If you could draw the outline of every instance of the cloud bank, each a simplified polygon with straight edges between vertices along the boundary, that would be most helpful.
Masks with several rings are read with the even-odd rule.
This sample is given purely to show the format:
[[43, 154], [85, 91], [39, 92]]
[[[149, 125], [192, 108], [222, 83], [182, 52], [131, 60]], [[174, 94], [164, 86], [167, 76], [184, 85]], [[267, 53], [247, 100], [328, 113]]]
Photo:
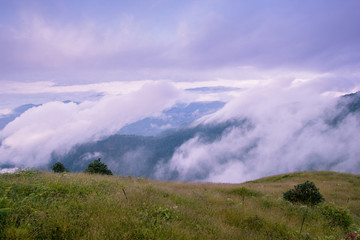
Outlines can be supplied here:
[[135, 92], [118, 96], [105, 96], [98, 101], [94, 102], [85, 102], [78, 104], [71, 102], [67, 103], [59, 102], [50, 102], [38, 107], [34, 107], [28, 110], [5, 127], [0, 133], [0, 163], [5, 164], [14, 165], [18, 167], [40, 166], [44, 166], [50, 161], [51, 153], [63, 154], [70, 150], [74, 145], [96, 140], [115, 133], [126, 124], [131, 123], [151, 115], [158, 113], [174, 104], [176, 99], [180, 96], [180, 92], [169, 83], [160, 82], [158, 83], [146, 84], [139, 90]]
[[176, 151], [168, 163], [162, 163], [158, 165], [157, 177], [166, 178], [171, 172], [179, 180], [222, 182], [241, 182], [271, 175], [289, 172], [311, 170], [333, 170], [359, 174], [360, 170], [360, 151], [358, 138], [360, 130], [360, 118], [359, 113], [351, 113], [342, 120], [335, 123], [334, 120], [342, 110], [337, 98], [322, 94], [312, 85], [320, 83], [316, 81], [301, 84], [300, 86], [294, 87], [294, 82], [285, 81], [274, 85], [243, 92], [241, 96], [230, 102], [221, 110], [210, 116], [205, 117], [198, 123], [207, 124], [217, 124], [231, 120], [244, 121], [243, 125], [230, 127], [219, 139], [212, 142], [204, 141], [201, 136], [197, 136], [182, 144]]

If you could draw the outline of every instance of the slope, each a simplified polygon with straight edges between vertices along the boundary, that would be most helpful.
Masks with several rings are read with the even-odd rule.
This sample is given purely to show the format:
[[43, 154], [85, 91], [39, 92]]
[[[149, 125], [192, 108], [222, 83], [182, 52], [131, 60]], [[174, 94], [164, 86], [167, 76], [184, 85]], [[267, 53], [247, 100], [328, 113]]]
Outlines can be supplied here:
[[[0, 239], [7, 239], [180, 239], [342, 239], [351, 231], [359, 230], [360, 210], [360, 176], [331, 172], [302, 172], [275, 176], [241, 184], [184, 183], [180, 182], [163, 182], [139, 178], [93, 175], [78, 173], [57, 174], [32, 170], [27, 170], [19, 173], [0, 175]], [[305, 180], [314, 181], [327, 202], [310, 209], [302, 233], [298, 233], [304, 210], [303, 206], [290, 204], [282, 199], [282, 193]]]

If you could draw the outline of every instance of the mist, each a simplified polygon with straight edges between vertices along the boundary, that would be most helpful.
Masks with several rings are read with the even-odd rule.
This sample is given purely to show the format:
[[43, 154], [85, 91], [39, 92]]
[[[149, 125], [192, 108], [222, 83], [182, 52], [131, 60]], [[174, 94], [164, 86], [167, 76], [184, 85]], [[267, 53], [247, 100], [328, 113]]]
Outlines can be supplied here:
[[352, 173], [360, 173], [360, 145], [359, 141], [360, 123], [359, 113], [351, 113], [344, 115], [342, 119], [337, 118], [344, 109], [347, 99], [335, 97], [324, 90], [333, 90], [327, 79], [316, 79], [312, 81], [299, 83], [299, 81], [281, 79], [267, 86], [242, 92], [240, 96], [227, 104], [222, 110], [198, 120], [195, 124], [205, 124], [214, 125], [228, 121], [243, 121], [243, 124], [230, 127], [218, 138], [214, 141], [205, 141], [202, 136], [198, 135], [182, 144], [167, 163], [158, 163], [156, 176], [161, 179], [166, 178], [171, 174], [177, 176], [177, 180], [188, 181], [230, 182], [236, 183], [276, 174], [299, 171], [320, 170], [329, 170]]
[[62, 155], [67, 153], [73, 146], [87, 142], [95, 141], [110, 135], [114, 134], [124, 126], [128, 124], [158, 113], [174, 104], [180, 93], [172, 84], [163, 82], [145, 84], [140, 90], [122, 95], [107, 95], [96, 101], [86, 101], [78, 104], [73, 102], [62, 102], [56, 101], [46, 103], [40, 106], [29, 109], [7, 125], [0, 131], [0, 164], [21, 167], [45, 167], [50, 161], [52, 154]]

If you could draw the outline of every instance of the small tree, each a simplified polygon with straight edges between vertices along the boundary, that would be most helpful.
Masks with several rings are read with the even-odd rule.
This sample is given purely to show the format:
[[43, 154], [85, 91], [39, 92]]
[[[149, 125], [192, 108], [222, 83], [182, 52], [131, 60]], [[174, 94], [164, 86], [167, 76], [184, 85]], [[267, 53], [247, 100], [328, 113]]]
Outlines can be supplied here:
[[292, 189], [288, 191], [283, 194], [284, 199], [293, 203], [297, 203], [304, 204], [308, 206], [315, 206], [325, 200], [319, 191], [319, 190], [315, 185], [313, 182], [306, 181], [305, 183], [294, 186], [294, 189]]
[[304, 213], [301, 225], [300, 232], [301, 233], [305, 219], [307, 215], [308, 211], [308, 206], [312, 207], [324, 201], [324, 199], [319, 190], [315, 185], [313, 182], [307, 181], [305, 183], [294, 186], [294, 189], [292, 189], [288, 191], [283, 194], [283, 198], [288, 201], [292, 203], [296, 203], [303, 204], [307, 206], [306, 209], [305, 213]]
[[111, 170], [109, 170], [106, 164], [102, 163], [100, 158], [97, 159], [93, 161], [95, 162], [88, 164], [87, 170], [86, 168], [84, 172], [89, 173], [103, 174], [108, 175], [112, 175], [112, 174]]
[[59, 173], [63, 172], [67, 172], [67, 170], [64, 165], [60, 162], [56, 162], [51, 168], [53, 172]]

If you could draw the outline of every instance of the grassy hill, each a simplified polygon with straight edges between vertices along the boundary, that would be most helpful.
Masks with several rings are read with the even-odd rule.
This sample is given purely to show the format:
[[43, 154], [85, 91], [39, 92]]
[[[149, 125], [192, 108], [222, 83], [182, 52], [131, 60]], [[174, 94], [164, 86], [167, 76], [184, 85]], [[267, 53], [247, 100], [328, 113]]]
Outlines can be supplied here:
[[[187, 183], [175, 182], [162, 182], [139, 178], [93, 175], [78, 173], [58, 174], [28, 170], [20, 173], [0, 175], [0, 239], [344, 239], [347, 233], [359, 230], [360, 214], [360, 176], [330, 172], [305, 172], [280, 175], [240, 184]], [[283, 200], [282, 194], [297, 184], [302, 183], [307, 180], [313, 181], [325, 198], [325, 203], [310, 209], [301, 234], [299, 232], [302, 217], [306, 208], [300, 205], [294, 205]]]

